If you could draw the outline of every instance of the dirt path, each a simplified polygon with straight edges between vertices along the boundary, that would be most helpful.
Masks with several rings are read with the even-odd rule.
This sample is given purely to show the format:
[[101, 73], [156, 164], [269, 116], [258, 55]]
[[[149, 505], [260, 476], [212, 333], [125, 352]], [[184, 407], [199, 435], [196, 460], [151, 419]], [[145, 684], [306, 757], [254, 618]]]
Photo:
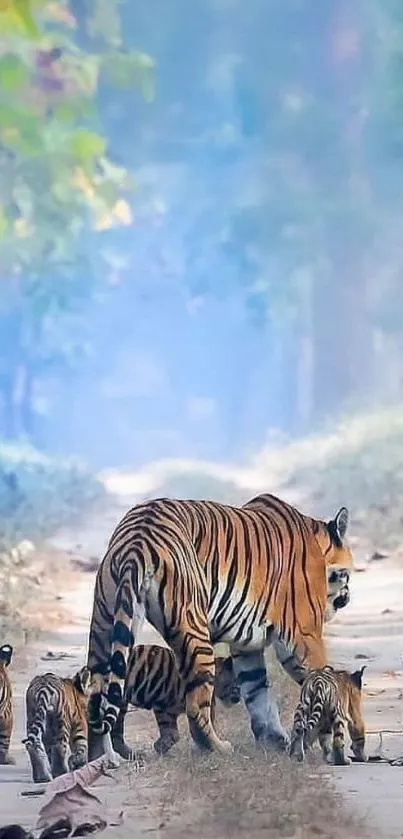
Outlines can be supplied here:
[[[367, 664], [365, 675], [365, 718], [368, 731], [387, 730], [400, 733], [383, 735], [384, 751], [390, 757], [403, 756], [403, 565], [401, 557], [399, 563], [390, 559], [371, 562], [365, 572], [355, 574], [353, 581], [353, 601], [341, 616], [328, 629], [330, 655], [332, 662], [352, 668]], [[355, 802], [355, 807], [380, 834], [389, 838], [403, 836], [403, 767], [392, 767], [386, 764], [371, 764], [364, 765], [357, 764], [335, 773], [342, 790]], [[369, 751], [373, 753], [379, 742], [378, 736], [370, 734], [368, 738]]]
[[[389, 559], [370, 564], [365, 572], [355, 574], [353, 582], [353, 603], [328, 631], [331, 661], [350, 667], [368, 664], [366, 675], [366, 718], [369, 730], [386, 729], [403, 732], [403, 688], [402, 655], [403, 649], [403, 564], [399, 567]], [[64, 605], [72, 612], [72, 620], [50, 639], [33, 645], [29, 650], [16, 651], [12, 670], [16, 708], [16, 718], [12, 752], [17, 761], [16, 766], [0, 768], [0, 781], [2, 791], [0, 809], [2, 823], [18, 821], [28, 827], [33, 824], [40, 805], [40, 799], [21, 798], [21, 791], [31, 785], [25, 749], [21, 744], [24, 728], [23, 696], [27, 683], [34, 673], [51, 669], [61, 673], [71, 673], [84, 663], [94, 578], [90, 572], [77, 575], [77, 587], [63, 594]], [[366, 819], [372, 833], [391, 838], [403, 836], [403, 768], [393, 768], [386, 765], [369, 764], [354, 766], [332, 773], [343, 794], [353, 802], [355, 811]], [[112, 509], [101, 521], [91, 522], [71, 541], [70, 535], [61, 533], [55, 543], [58, 547], [85, 558], [98, 557], [102, 554], [106, 541], [127, 502]], [[131, 835], [135, 838], [149, 831], [158, 831], [158, 818], [151, 815], [149, 803], [152, 793], [149, 786], [137, 794], [135, 817], [137, 828]], [[132, 741], [152, 743], [156, 731], [146, 712], [136, 712], [129, 719]], [[385, 733], [384, 749], [392, 755], [403, 754], [403, 733], [398, 736]], [[69, 658], [50, 664], [42, 657], [49, 653], [68, 652]], [[142, 641], [149, 642], [157, 636], [151, 628], [145, 628]], [[369, 747], [372, 752], [378, 743], [377, 735], [369, 735]], [[121, 805], [123, 801], [113, 800], [113, 806]]]

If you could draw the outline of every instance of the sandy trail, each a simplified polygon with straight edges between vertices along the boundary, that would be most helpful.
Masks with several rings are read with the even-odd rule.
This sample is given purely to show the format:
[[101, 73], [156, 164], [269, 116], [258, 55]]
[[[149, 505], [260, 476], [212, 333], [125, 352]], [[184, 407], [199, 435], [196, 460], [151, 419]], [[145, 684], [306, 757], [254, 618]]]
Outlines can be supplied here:
[[[356, 669], [366, 663], [365, 681], [365, 718], [368, 731], [389, 730], [397, 733], [383, 735], [385, 753], [390, 757], [403, 756], [403, 597], [403, 563], [387, 559], [371, 562], [365, 572], [355, 574], [353, 580], [353, 601], [328, 629], [329, 649], [331, 662]], [[343, 792], [355, 802], [355, 806], [377, 833], [390, 838], [403, 836], [403, 767], [392, 767], [386, 764], [371, 763], [366, 765], [354, 765], [334, 773]], [[379, 742], [379, 736], [368, 734], [368, 752], [373, 754]]]
[[[384, 749], [393, 756], [403, 753], [403, 677], [401, 656], [403, 649], [403, 562], [400, 567], [390, 559], [370, 563], [365, 572], [355, 574], [353, 580], [353, 602], [328, 630], [329, 648], [332, 662], [353, 668], [368, 664], [365, 679], [365, 716], [369, 730], [389, 729], [401, 735], [384, 734]], [[50, 670], [68, 675], [83, 664], [85, 656], [94, 580], [94, 574], [82, 573], [77, 575], [77, 587], [63, 594], [64, 605], [71, 611], [72, 619], [48, 640], [16, 652], [12, 668], [16, 711], [15, 727], [12, 744], [12, 752], [17, 761], [16, 767], [0, 767], [0, 782], [2, 789], [0, 800], [1, 823], [17, 821], [27, 827], [33, 825], [42, 799], [21, 798], [21, 791], [30, 787], [30, 775], [25, 750], [21, 743], [24, 732], [23, 695], [28, 682], [35, 673]], [[383, 764], [367, 764], [332, 771], [342, 793], [353, 802], [355, 811], [366, 818], [371, 833], [391, 838], [403, 836], [403, 768], [396, 768]], [[101, 556], [114, 526], [128, 504], [124, 499], [99, 520], [88, 522], [82, 532], [78, 532], [73, 540], [68, 532], [59, 534], [53, 542], [57, 547], [82, 557]], [[144, 711], [129, 716], [129, 739], [140, 742], [146, 733], [151, 743], [155, 733], [154, 725]], [[153, 823], [150, 807], [137, 796], [135, 838], [159, 827]], [[69, 653], [69, 658], [49, 663], [42, 658], [48, 651]], [[158, 637], [151, 627], [145, 627], [142, 641], [150, 642]], [[377, 735], [370, 735], [368, 740], [369, 750], [374, 751], [378, 742]], [[114, 807], [123, 803], [114, 799]]]

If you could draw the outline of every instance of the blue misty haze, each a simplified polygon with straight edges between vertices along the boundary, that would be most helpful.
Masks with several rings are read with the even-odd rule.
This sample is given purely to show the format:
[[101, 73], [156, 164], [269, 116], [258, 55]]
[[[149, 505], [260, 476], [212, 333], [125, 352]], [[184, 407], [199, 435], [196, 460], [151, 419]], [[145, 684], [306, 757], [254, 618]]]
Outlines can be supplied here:
[[[270, 376], [267, 332], [246, 319], [243, 301], [216, 301], [208, 299], [194, 310], [183, 296], [170, 294], [122, 308], [118, 299], [107, 313], [103, 308], [93, 323], [94, 347], [92, 356], [63, 384], [46, 428], [46, 448], [65, 454], [73, 451], [95, 465], [106, 466], [121, 464], [136, 465], [161, 457], [183, 457], [239, 460], [262, 445], [268, 426], [281, 420], [273, 395], [276, 385], [274, 375], [271, 388], [266, 386]], [[64, 412], [67, 403], [69, 407], [67, 424]]]

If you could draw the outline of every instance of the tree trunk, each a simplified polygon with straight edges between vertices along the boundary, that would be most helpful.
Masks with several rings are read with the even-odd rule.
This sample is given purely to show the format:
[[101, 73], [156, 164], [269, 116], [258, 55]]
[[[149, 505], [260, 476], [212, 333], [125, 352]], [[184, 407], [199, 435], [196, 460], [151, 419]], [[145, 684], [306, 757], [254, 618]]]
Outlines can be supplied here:
[[371, 318], [368, 308], [367, 280], [360, 260], [351, 257], [340, 247], [328, 275], [317, 280], [314, 293], [313, 312], [315, 343], [314, 384], [314, 405], [315, 415], [320, 419], [337, 416], [348, 406], [365, 401], [369, 393], [372, 381], [374, 356], [373, 334]]

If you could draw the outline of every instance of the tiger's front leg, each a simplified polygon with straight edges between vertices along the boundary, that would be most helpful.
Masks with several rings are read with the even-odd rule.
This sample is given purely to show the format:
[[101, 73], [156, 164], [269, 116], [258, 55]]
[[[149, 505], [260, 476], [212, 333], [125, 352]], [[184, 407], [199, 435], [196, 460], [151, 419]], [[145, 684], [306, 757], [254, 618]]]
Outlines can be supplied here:
[[348, 728], [352, 743], [352, 750], [356, 760], [360, 762], [367, 762], [368, 758], [365, 752], [365, 726], [360, 714], [356, 713], [351, 721], [348, 722]]
[[214, 701], [214, 689], [215, 665], [214, 650], [210, 640], [210, 635], [206, 619], [205, 624], [199, 624], [196, 635], [195, 628], [184, 621], [175, 631], [171, 631], [166, 639], [174, 651], [180, 674], [186, 685], [186, 712], [191, 736], [200, 748], [225, 754], [232, 753], [232, 747], [230, 743], [219, 738], [213, 725], [211, 709]]
[[266, 747], [270, 747], [280, 751], [285, 751], [289, 745], [289, 737], [281, 723], [277, 704], [270, 687], [264, 657], [264, 650], [248, 652], [231, 651], [234, 668], [240, 688], [241, 694], [251, 719], [251, 726], [253, 734], [257, 742]]
[[159, 739], [154, 742], [154, 748], [158, 755], [164, 755], [179, 741], [180, 737], [178, 726], [178, 713], [167, 711], [159, 711], [155, 710], [154, 714], [158, 727], [160, 736]]
[[66, 735], [62, 735], [52, 747], [52, 760], [51, 762], [53, 779], [69, 772], [69, 768], [67, 760], [68, 743], [68, 739]]
[[351, 764], [351, 760], [345, 755], [345, 725], [344, 720], [337, 715], [333, 723], [333, 761], [336, 766], [343, 766]]

